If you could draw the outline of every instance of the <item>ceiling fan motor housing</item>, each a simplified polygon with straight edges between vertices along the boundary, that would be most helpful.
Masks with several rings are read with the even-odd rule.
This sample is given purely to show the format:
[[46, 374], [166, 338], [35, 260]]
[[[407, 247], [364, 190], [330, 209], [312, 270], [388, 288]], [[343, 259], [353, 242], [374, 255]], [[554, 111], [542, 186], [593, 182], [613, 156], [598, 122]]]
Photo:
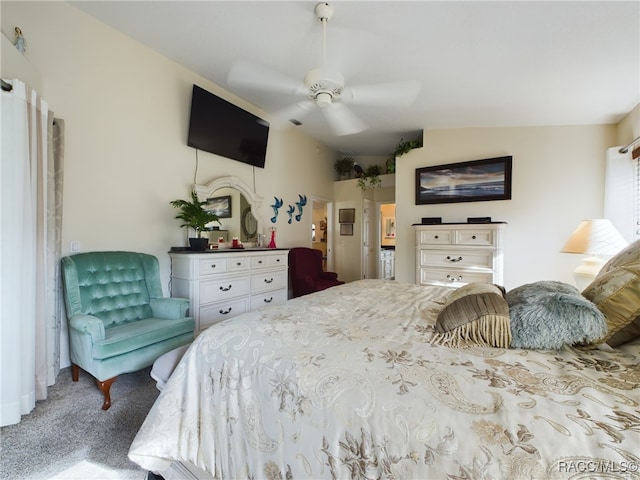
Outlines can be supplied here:
[[344, 87], [344, 78], [341, 74], [322, 68], [318, 68], [308, 72], [304, 79], [304, 83], [308, 90], [308, 98], [316, 103], [319, 107], [323, 108], [331, 104], [334, 99], [337, 100], [340, 96]]

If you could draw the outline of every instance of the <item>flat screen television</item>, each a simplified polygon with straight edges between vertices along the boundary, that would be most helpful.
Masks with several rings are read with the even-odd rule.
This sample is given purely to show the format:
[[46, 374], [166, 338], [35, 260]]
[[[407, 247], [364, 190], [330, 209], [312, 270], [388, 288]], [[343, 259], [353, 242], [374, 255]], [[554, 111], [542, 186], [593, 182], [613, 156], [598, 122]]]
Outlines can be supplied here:
[[193, 85], [189, 127], [187, 144], [192, 147], [258, 167], [264, 168], [269, 130], [269, 123], [245, 110], [205, 90], [197, 85]]

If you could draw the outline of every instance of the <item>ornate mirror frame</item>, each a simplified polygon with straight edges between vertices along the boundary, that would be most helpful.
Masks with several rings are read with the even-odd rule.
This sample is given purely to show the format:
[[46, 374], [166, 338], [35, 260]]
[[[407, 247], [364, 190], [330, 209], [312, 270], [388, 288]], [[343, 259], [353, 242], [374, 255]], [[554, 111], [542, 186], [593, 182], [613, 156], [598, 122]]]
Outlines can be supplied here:
[[198, 195], [201, 201], [203, 201], [213, 197], [214, 192], [222, 188], [232, 188], [240, 192], [251, 206], [251, 211], [257, 223], [257, 233], [262, 233], [264, 224], [260, 212], [260, 208], [263, 201], [263, 197], [255, 193], [244, 181], [237, 177], [233, 176], [218, 177], [206, 185], [193, 184], [193, 189]]

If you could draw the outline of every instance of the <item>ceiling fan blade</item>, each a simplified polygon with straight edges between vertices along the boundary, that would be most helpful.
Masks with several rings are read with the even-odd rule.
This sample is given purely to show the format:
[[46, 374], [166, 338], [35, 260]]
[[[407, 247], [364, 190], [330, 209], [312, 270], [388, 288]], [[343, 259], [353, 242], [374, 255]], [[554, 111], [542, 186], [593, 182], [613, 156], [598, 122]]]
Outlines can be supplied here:
[[362, 120], [344, 105], [340, 103], [334, 103], [321, 110], [327, 122], [333, 133], [337, 136], [349, 135], [361, 132], [367, 129], [368, 127]]
[[285, 128], [290, 126], [297, 121], [299, 122], [313, 111], [315, 104], [309, 100], [304, 100], [288, 106], [273, 113], [274, 120], [271, 124], [276, 128]]
[[341, 100], [348, 104], [372, 106], [381, 106], [402, 107], [411, 105], [416, 100], [421, 88], [420, 82], [416, 81], [406, 81], [402, 82], [396, 82], [346, 87], [341, 95]]
[[296, 79], [264, 66], [246, 61], [241, 60], [234, 63], [231, 67], [228, 77], [229, 85], [256, 90], [287, 94], [304, 95], [306, 91], [302, 81]]

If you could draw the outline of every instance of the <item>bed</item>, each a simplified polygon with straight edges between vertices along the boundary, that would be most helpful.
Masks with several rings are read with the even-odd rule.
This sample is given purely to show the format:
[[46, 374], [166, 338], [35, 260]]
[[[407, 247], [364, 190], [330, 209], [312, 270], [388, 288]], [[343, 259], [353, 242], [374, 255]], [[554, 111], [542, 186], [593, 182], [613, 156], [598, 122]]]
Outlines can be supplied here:
[[[511, 478], [640, 478], [640, 337], [614, 347], [603, 344], [586, 346], [564, 345], [559, 349], [502, 348], [466, 342], [462, 349], [444, 345], [437, 324], [451, 297], [452, 289], [378, 280], [361, 280], [251, 312], [215, 325], [200, 334], [183, 357], [150, 412], [129, 450], [131, 460], [153, 472], [176, 472], [175, 479], [192, 471], [211, 478], [317, 479], [357, 478], [468, 479]], [[638, 313], [640, 306], [637, 295], [630, 308]], [[177, 465], [196, 467], [181, 470]]]

